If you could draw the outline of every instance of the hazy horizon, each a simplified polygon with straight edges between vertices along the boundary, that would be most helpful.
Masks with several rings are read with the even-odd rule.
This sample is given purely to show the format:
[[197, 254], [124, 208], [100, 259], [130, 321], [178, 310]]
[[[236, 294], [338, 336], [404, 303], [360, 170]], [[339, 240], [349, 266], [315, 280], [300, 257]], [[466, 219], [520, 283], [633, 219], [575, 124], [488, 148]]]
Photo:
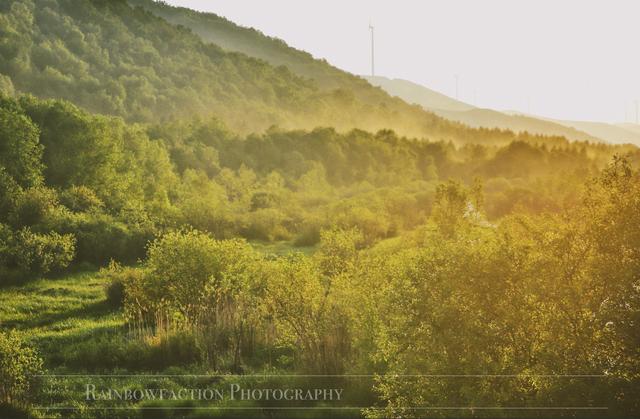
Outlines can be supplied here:
[[594, 2], [571, 0], [561, 2], [490, 0], [480, 2], [468, 0], [387, 2], [358, 0], [342, 3], [332, 0], [321, 2], [299, 2], [292, 0], [275, 0], [268, 2], [228, 0], [168, 0], [170, 4], [218, 14], [242, 26], [254, 27], [267, 35], [283, 39], [289, 45], [325, 59], [334, 66], [359, 75], [370, 75], [370, 47], [369, 20], [376, 28], [376, 75], [408, 80], [456, 98], [455, 74], [459, 76], [458, 99], [480, 107], [521, 112], [557, 119], [611, 122], [636, 122], [635, 100], [640, 100], [640, 54], [634, 53], [640, 45], [640, 32], [636, 21], [640, 13], [640, 2], [625, 0]]

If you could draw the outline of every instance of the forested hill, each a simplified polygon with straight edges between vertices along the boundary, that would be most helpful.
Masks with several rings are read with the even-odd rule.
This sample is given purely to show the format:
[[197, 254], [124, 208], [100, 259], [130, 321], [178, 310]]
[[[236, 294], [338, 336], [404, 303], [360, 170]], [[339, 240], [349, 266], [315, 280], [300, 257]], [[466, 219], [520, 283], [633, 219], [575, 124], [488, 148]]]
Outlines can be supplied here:
[[375, 129], [386, 127], [401, 129], [403, 133], [425, 136], [431, 134], [455, 137], [458, 126], [383, 95], [380, 103], [365, 103], [356, 99], [350, 90], [320, 91], [314, 82], [295, 76], [284, 66], [275, 67], [263, 61], [239, 53], [227, 52], [212, 43], [205, 43], [188, 29], [172, 24], [140, 8], [130, 6], [126, 1], [52, 0], [17, 0], [0, 2], [0, 75], [4, 89], [32, 93], [38, 96], [67, 99], [93, 112], [122, 116], [130, 121], [153, 122], [190, 116], [215, 114], [238, 132], [260, 131], [274, 124], [290, 129], [322, 125], [345, 129], [356, 127]]
[[[325, 70], [329, 76], [312, 79], [293, 74], [287, 66], [277, 66], [241, 53], [228, 51], [212, 43], [207, 43], [186, 27], [173, 24], [141, 7], [131, 5], [124, 0], [5, 0], [0, 3], [0, 90], [18, 93], [31, 93], [39, 97], [66, 99], [92, 112], [120, 116], [131, 122], [160, 122], [179, 119], [214, 115], [235, 131], [241, 133], [259, 132], [273, 125], [288, 129], [330, 126], [342, 131], [358, 128], [373, 131], [390, 128], [402, 135], [463, 143], [508, 143], [515, 138], [512, 133], [493, 130], [477, 130], [449, 121], [392, 97], [358, 78], [308, 58], [315, 72]], [[340, 80], [338, 90], [327, 87], [326, 79]], [[285, 62], [295, 70], [295, 64]]]
[[162, 1], [148, 0], [128, 0], [129, 4], [142, 7], [174, 24], [185, 26], [190, 29], [206, 41], [214, 43], [226, 50], [240, 52], [252, 57], [258, 58], [277, 66], [284, 65], [296, 74], [315, 81], [321, 89], [347, 88], [355, 92], [358, 97], [365, 100], [388, 100], [387, 95], [380, 89], [374, 88], [364, 79], [334, 67], [324, 60], [316, 59], [309, 53], [289, 46], [283, 40], [268, 36], [253, 28], [239, 26], [225, 18], [212, 13], [199, 12], [188, 8], [172, 6]]
[[[53, 0], [17, 0], [0, 2], [0, 73], [9, 78], [14, 89], [44, 97], [65, 98], [93, 112], [123, 116], [132, 121], [153, 121], [196, 114], [215, 113], [239, 128], [251, 128], [286, 121], [314, 94], [314, 87], [283, 68], [276, 68], [242, 55], [225, 52], [215, 45], [203, 43], [187, 29], [174, 26], [140, 9], [131, 8], [125, 1]], [[252, 115], [245, 121], [247, 127], [238, 126], [241, 122], [232, 119], [234, 115]]]

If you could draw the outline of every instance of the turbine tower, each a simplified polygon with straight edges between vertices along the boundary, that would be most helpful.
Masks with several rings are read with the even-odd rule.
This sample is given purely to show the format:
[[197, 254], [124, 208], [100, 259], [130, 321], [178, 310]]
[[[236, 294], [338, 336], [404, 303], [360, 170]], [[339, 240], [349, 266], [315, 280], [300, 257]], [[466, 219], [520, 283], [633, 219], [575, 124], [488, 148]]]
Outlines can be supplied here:
[[372, 26], [371, 22], [369, 22], [369, 26], [371, 37], [371, 76], [374, 77], [375, 75], [375, 71], [374, 50], [374, 26]]

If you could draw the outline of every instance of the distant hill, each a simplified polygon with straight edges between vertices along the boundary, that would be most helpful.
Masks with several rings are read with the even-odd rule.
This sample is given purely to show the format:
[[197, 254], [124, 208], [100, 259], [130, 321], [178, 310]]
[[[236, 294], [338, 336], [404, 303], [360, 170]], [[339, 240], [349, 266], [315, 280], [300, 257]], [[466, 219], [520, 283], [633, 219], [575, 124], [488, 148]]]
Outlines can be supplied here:
[[628, 131], [631, 131], [640, 134], [640, 124], [628, 123], [620, 123], [615, 125], [617, 126], [624, 129]]
[[410, 103], [415, 103], [432, 112], [447, 119], [460, 122], [473, 127], [480, 127], [508, 129], [517, 132], [525, 131], [545, 135], [560, 135], [574, 140], [605, 141], [615, 144], [623, 144], [628, 143], [640, 145], [640, 125], [634, 124], [610, 124], [598, 122], [576, 121], [567, 121], [522, 114], [518, 112], [501, 112], [489, 109], [478, 108], [454, 99], [421, 85], [406, 80], [364, 76], [371, 84], [382, 88], [390, 94], [401, 98]]
[[446, 119], [463, 123], [471, 127], [477, 128], [481, 127], [507, 129], [516, 132], [529, 132], [543, 135], [562, 136], [574, 140], [593, 141], [597, 142], [604, 141], [616, 144], [629, 144], [640, 145], [640, 125], [632, 124], [610, 124], [598, 122], [576, 121], [567, 121], [522, 114], [518, 112], [500, 112], [495, 110], [478, 108], [454, 99], [421, 85], [401, 79], [390, 79], [378, 76], [374, 77], [362, 76], [373, 85], [380, 87], [390, 94], [401, 98], [410, 103], [417, 104], [430, 111]]
[[637, 125], [631, 124], [612, 124], [596, 122], [578, 121], [556, 121], [559, 123], [583, 131], [612, 143], [619, 144], [632, 143], [630, 144], [640, 145], [640, 129]]
[[507, 129], [517, 132], [530, 132], [544, 135], [563, 136], [573, 140], [601, 141], [599, 137], [584, 131], [555, 122], [517, 114], [512, 115], [489, 109], [478, 108], [471, 105], [454, 99], [421, 85], [401, 79], [390, 79], [378, 76], [374, 77], [364, 76], [371, 84], [382, 88], [390, 94], [401, 98], [410, 103], [414, 103], [447, 119], [460, 122], [475, 128], [481, 127]]
[[559, 123], [525, 115], [517, 114], [511, 115], [489, 109], [476, 108], [468, 111], [458, 112], [453, 111], [431, 110], [438, 115], [451, 120], [462, 122], [472, 127], [495, 127], [503, 129], [508, 129], [517, 132], [529, 132], [543, 135], [562, 136], [572, 140], [600, 142], [604, 140], [592, 133]]
[[449, 97], [426, 87], [412, 82], [400, 79], [391, 79], [379, 76], [362, 76], [370, 83], [381, 88], [391, 95], [399, 97], [410, 103], [417, 104], [427, 109], [443, 111], [451, 111], [460, 112], [469, 111], [477, 109], [476, 107]]

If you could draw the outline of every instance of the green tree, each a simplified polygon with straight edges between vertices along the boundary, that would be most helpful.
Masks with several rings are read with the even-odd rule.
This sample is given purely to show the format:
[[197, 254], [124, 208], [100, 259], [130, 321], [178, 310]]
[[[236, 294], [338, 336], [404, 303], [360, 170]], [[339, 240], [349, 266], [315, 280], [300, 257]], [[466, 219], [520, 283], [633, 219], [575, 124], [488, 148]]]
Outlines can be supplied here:
[[39, 141], [39, 130], [30, 119], [13, 109], [2, 106], [0, 110], [0, 165], [21, 187], [28, 187], [38, 185], [42, 180], [42, 174], [43, 166], [41, 161], [42, 153], [42, 146]]

